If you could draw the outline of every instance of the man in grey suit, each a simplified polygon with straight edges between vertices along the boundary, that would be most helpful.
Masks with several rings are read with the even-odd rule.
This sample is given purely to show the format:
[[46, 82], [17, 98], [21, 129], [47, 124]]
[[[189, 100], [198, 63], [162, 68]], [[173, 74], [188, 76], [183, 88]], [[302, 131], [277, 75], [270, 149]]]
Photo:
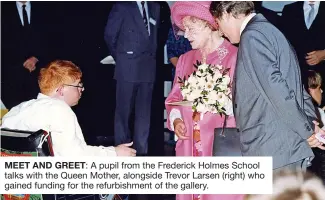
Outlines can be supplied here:
[[115, 130], [115, 143], [120, 144], [132, 141], [129, 124], [129, 117], [135, 107], [135, 113], [134, 132], [133, 137], [134, 147], [137, 151], [137, 155], [147, 155], [149, 130], [150, 126], [151, 102], [153, 89], [156, 73], [157, 34], [160, 12], [160, 7], [158, 3], [141, 1], [133, 2], [116, 2], [110, 13], [105, 30], [105, 40], [112, 55], [116, 63], [114, 79], [115, 78], [117, 83], [116, 88], [116, 93]]
[[278, 29], [265, 19], [263, 15], [254, 13], [254, 6], [253, 2], [243, 1], [222, 1], [220, 2], [212, 2], [210, 10], [215, 17], [220, 29], [229, 40], [233, 43], [239, 43], [238, 55], [233, 87], [234, 94], [233, 95], [234, 109], [238, 131], [240, 132], [241, 150], [244, 156], [273, 156], [273, 169], [289, 168], [292, 169], [299, 168], [305, 170], [314, 156], [311, 147], [317, 147], [323, 149], [322, 144], [315, 137], [315, 132], [321, 131], [317, 125], [315, 110], [310, 97], [305, 91], [301, 82], [299, 64], [294, 51], [284, 36]]

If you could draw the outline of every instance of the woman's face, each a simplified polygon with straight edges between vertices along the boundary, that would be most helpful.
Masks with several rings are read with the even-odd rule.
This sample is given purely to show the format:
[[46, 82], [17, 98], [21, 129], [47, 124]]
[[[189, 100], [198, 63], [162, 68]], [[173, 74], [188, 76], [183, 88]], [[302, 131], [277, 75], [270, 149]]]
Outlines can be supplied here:
[[323, 90], [322, 92], [321, 86], [318, 86], [318, 87], [314, 89], [310, 88], [309, 89], [310, 94], [314, 100], [318, 105], [321, 105], [322, 100], [322, 96]]
[[211, 32], [211, 29], [210, 29], [205, 21], [192, 17], [188, 16], [183, 18], [183, 24], [185, 33], [184, 37], [188, 39], [192, 47], [192, 49], [201, 49], [205, 47]]

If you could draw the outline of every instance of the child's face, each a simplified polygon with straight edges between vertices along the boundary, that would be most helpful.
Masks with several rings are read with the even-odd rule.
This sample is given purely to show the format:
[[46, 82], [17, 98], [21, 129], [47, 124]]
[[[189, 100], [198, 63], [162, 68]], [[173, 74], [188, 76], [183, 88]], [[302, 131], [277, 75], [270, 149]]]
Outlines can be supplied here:
[[315, 102], [319, 105], [321, 104], [322, 100], [322, 96], [323, 90], [322, 92], [321, 86], [316, 87], [318, 88], [313, 89], [309, 88], [310, 95], [311, 95]]

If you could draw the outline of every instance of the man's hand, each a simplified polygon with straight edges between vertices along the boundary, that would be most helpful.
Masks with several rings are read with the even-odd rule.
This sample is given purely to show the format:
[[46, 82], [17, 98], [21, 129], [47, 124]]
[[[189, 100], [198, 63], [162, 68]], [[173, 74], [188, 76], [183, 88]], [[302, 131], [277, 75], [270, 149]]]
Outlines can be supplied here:
[[307, 139], [307, 141], [309, 145], [311, 148], [315, 148], [315, 147], [319, 148], [323, 150], [325, 150], [325, 147], [321, 146], [324, 144], [318, 140], [315, 136], [316, 135], [314, 134], [319, 132], [325, 135], [325, 131], [319, 128], [319, 123], [315, 121], [312, 122], [315, 124], [315, 132], [312, 136]]
[[315, 134], [312, 135], [312, 136], [307, 139], [307, 141], [310, 147], [313, 148], [321, 146], [322, 143], [320, 142], [319, 141], [316, 137], [315, 139]]
[[189, 136], [185, 136], [185, 135], [187, 131], [186, 127], [184, 123], [181, 119], [177, 118], [178, 119], [175, 119], [173, 123], [174, 125], [174, 129], [175, 133], [179, 139], [184, 140], [190, 139], [189, 138]]
[[115, 149], [117, 156], [136, 156], [136, 150], [129, 147], [132, 146], [133, 142], [130, 143], [127, 143], [119, 145], [116, 147], [115, 148]]
[[36, 64], [38, 61], [39, 60], [35, 57], [31, 57], [27, 59], [23, 64], [23, 66], [31, 72], [35, 70], [36, 68]]
[[316, 50], [318, 51], [314, 51], [307, 53], [307, 56], [305, 58], [308, 65], [312, 66], [316, 65], [325, 59], [325, 50]]

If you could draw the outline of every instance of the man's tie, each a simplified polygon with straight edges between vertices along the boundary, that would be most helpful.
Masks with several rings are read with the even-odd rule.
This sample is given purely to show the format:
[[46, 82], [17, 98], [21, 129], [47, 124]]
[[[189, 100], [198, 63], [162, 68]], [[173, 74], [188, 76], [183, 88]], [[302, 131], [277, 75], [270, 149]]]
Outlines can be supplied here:
[[148, 25], [148, 21], [146, 12], [145, 7], [145, 1], [141, 1], [142, 6], [143, 18], [146, 29], [148, 32], [149, 34]]
[[311, 8], [311, 9], [309, 13], [306, 21], [306, 25], [308, 29], [309, 29], [313, 22], [315, 13], [314, 4], [309, 4]]
[[23, 17], [24, 27], [29, 27], [28, 18], [28, 17], [26, 9], [26, 5], [23, 5], [22, 8], [23, 13]]

